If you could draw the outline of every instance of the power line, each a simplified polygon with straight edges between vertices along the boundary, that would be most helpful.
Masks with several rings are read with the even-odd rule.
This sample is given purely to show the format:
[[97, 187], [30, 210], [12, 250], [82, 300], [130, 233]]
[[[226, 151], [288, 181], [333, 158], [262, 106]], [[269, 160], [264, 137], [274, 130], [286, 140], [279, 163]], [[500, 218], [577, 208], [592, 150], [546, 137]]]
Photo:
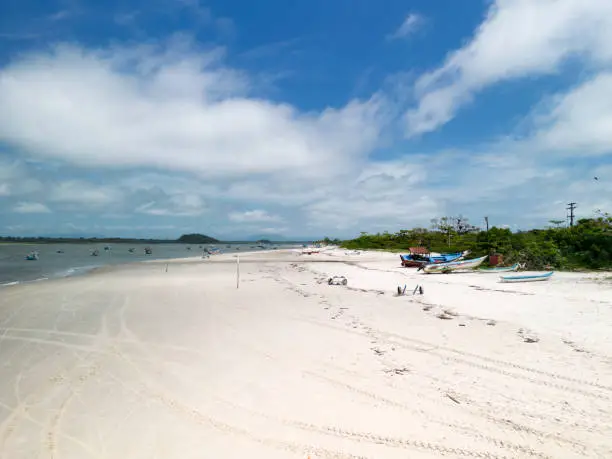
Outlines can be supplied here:
[[574, 220], [575, 216], [574, 211], [576, 208], [576, 203], [574, 202], [570, 202], [569, 204], [568, 202], [568, 207], [566, 208], [569, 212], [568, 218], [570, 219], [570, 226], [573, 226], [574, 224]]

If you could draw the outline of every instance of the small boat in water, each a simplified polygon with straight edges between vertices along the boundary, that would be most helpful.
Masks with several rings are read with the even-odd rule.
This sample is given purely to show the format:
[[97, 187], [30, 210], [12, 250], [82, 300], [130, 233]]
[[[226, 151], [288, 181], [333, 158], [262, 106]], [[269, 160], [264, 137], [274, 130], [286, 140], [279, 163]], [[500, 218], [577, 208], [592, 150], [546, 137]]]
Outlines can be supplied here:
[[57, 250], [56, 253], [58, 254], [62, 254], [65, 252], [62, 250]]
[[553, 271], [542, 274], [525, 275], [509, 276], [500, 276], [500, 282], [505, 283], [530, 282], [542, 281], [546, 281], [550, 279], [554, 273]]
[[442, 263], [432, 264], [427, 265], [422, 268], [425, 273], [448, 273], [459, 270], [473, 269], [478, 267], [485, 261], [488, 256], [486, 254], [485, 256], [478, 258], [467, 260], [458, 261], [446, 263]]
[[507, 267], [484, 268], [480, 268], [477, 272], [488, 273], [511, 272], [515, 272], [519, 270], [520, 266], [519, 262], [514, 264], [514, 265]]
[[133, 248], [129, 248], [128, 251], [130, 253], [134, 253], [135, 249]]
[[91, 257], [92, 256], [98, 256], [99, 254], [99, 250], [97, 249], [95, 249], [90, 252]]
[[34, 261], [39, 259], [39, 255], [37, 251], [33, 251], [25, 257], [25, 260]]
[[152, 253], [152, 249], [149, 247], [145, 247], [144, 251], [145, 253], [145, 255], [151, 255]]

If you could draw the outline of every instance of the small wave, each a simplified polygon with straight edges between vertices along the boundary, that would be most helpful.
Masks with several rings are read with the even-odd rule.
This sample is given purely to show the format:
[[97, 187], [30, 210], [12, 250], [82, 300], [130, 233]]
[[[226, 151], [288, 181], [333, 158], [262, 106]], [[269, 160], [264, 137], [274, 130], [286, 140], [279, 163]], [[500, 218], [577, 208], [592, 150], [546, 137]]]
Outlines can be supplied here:
[[18, 281], [14, 281], [12, 282], [4, 283], [0, 284], [0, 287], [6, 287], [20, 284], [20, 282]]

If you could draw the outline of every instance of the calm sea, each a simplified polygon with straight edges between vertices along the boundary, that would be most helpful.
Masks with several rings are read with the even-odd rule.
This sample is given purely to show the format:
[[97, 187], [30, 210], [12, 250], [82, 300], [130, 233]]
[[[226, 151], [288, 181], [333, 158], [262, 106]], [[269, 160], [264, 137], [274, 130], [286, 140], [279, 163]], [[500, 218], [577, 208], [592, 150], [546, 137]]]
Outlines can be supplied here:
[[[34, 281], [69, 276], [83, 273], [95, 268], [103, 266], [128, 263], [153, 259], [167, 259], [200, 256], [203, 249], [213, 245], [198, 245], [174, 244], [126, 244], [122, 243], [108, 244], [0, 244], [0, 286], [4, 286], [27, 281]], [[214, 245], [225, 253], [231, 252], [260, 250], [256, 246], [247, 244], [232, 245], [228, 247], [224, 244]], [[39, 260], [31, 261], [24, 258], [32, 251], [39, 251]], [[144, 249], [148, 246], [152, 248], [152, 255], [145, 255]], [[91, 251], [98, 249], [100, 256], [91, 256]], [[128, 248], [134, 248], [134, 253], [129, 253]], [[104, 249], [108, 246], [109, 250]]]

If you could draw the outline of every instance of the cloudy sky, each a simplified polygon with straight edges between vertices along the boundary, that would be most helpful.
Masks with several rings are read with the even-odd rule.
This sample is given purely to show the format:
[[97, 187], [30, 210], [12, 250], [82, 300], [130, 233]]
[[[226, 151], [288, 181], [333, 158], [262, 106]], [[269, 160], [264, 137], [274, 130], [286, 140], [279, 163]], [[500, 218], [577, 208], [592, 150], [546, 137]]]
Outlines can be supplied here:
[[567, 202], [578, 202], [578, 216], [591, 216], [596, 209], [612, 211], [612, 0], [384, 0], [266, 0], [133, 0], [96, 2], [83, 0], [22, 1], [0, 3], [0, 235], [64, 234], [174, 237], [192, 231], [230, 238], [269, 234], [289, 237], [352, 236], [362, 232], [426, 226], [432, 217], [462, 213], [478, 226], [486, 215], [494, 225], [517, 229], [546, 225], [550, 219], [565, 219]]

